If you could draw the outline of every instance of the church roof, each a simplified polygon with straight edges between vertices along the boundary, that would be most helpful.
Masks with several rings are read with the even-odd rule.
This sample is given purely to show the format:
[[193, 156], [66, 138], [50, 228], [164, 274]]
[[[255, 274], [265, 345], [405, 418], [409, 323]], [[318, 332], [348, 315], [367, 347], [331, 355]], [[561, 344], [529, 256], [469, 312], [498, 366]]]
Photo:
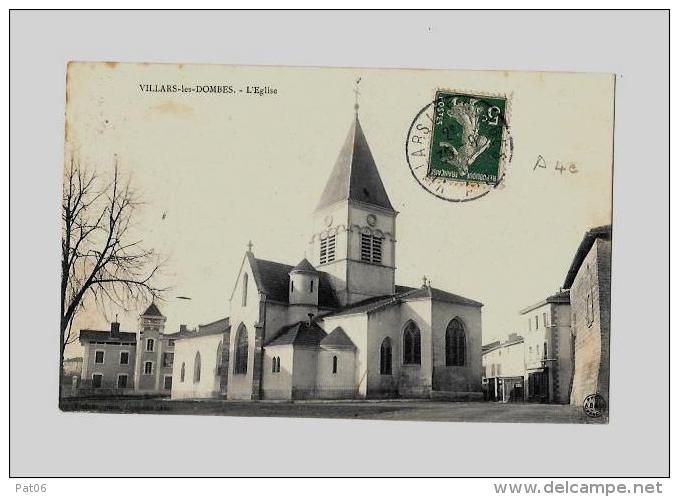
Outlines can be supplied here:
[[393, 211], [394, 210], [390, 202], [359, 121], [356, 115], [321, 197], [317, 210], [343, 200], [350, 199], [377, 206]]
[[304, 258], [294, 267], [292, 271], [307, 272], [317, 273], [318, 272], [310, 262], [305, 258]]
[[193, 338], [213, 335], [222, 334], [230, 329], [230, 321], [229, 316], [204, 325], [198, 325], [198, 328], [194, 330], [188, 330], [177, 332], [179, 333], [166, 334], [166, 338], [177, 340], [188, 338]]
[[355, 349], [356, 347], [352, 340], [349, 337], [343, 330], [341, 327], [337, 327], [336, 329], [320, 341], [321, 346], [330, 348], [334, 348]]
[[[272, 261], [256, 258], [249, 251], [248, 253], [253, 273], [259, 290], [263, 292], [271, 299], [280, 302], [289, 303], [289, 272], [295, 268], [293, 266]], [[323, 307], [336, 308], [340, 306], [331, 284], [329, 274], [318, 270], [319, 282], [319, 306]]]
[[318, 346], [327, 335], [323, 329], [315, 323], [306, 321], [302, 321], [282, 328], [265, 344], [265, 346], [283, 345], [295, 345]]
[[386, 295], [384, 296], [371, 297], [346, 306], [336, 312], [324, 315], [323, 317], [331, 317], [371, 312], [395, 302], [399, 299], [399, 295]]
[[438, 301], [470, 306], [479, 307], [483, 306], [482, 303], [445, 291], [427, 286], [419, 288], [406, 287], [396, 285], [396, 294], [368, 298], [345, 307], [336, 312], [324, 315], [323, 317], [331, 317], [354, 314], [374, 312], [383, 308], [409, 300], [420, 299], [429, 299]]
[[479, 307], [483, 306], [483, 304], [477, 301], [470, 299], [442, 290], [428, 286], [426, 286], [415, 290], [404, 295], [408, 300], [420, 298], [430, 298], [434, 300], [463, 305]]
[[154, 302], [152, 302], [149, 306], [144, 313], [141, 314], [141, 316], [163, 316], [162, 314]]
[[570, 288], [576, 276], [579, 269], [590, 250], [596, 239], [601, 238], [607, 240], [611, 240], [612, 230], [612, 225], [605, 225], [590, 229], [587, 233], [586, 233], [577, 250], [571, 265], [568, 271], [563, 287], [567, 289]]

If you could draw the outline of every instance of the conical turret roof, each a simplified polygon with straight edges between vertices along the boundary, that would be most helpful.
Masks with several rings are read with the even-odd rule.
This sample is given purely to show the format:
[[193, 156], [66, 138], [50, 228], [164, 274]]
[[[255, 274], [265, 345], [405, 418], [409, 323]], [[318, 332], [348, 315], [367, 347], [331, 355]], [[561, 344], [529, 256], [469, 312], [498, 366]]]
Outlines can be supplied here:
[[315, 273], [318, 272], [310, 262], [305, 258], [304, 258], [290, 271], [293, 272], [311, 272]]

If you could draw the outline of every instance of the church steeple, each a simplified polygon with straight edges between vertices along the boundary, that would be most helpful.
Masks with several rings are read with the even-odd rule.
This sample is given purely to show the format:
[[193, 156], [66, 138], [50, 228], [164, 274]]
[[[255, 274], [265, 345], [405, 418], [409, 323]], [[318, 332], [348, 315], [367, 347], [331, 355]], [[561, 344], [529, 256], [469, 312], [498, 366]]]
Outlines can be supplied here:
[[356, 113], [348, 134], [316, 208], [317, 211], [342, 200], [353, 200], [385, 209], [390, 211], [394, 211], [381, 179], [358, 117], [358, 113]]
[[394, 294], [395, 273], [395, 234], [397, 213], [390, 202], [365, 136], [358, 115], [358, 104], [356, 103], [354, 120], [313, 215], [313, 229], [309, 251], [314, 266], [328, 275], [332, 286], [342, 306], [374, 296]]

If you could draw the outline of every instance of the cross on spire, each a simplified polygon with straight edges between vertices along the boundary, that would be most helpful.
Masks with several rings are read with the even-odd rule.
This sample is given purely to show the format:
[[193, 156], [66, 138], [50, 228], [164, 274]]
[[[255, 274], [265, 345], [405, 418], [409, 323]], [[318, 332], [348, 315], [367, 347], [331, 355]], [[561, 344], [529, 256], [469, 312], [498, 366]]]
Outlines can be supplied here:
[[355, 102], [354, 107], [356, 115], [358, 113], [359, 105], [359, 97], [360, 93], [359, 88], [359, 84], [362, 78], [360, 77], [355, 80], [355, 84], [353, 92], [355, 93]]
[[425, 274], [422, 278], [423, 284], [423, 288], [427, 286], [427, 278]]
[[247, 250], [248, 252], [252, 252], [252, 250], [253, 244], [251, 240], [247, 243]]

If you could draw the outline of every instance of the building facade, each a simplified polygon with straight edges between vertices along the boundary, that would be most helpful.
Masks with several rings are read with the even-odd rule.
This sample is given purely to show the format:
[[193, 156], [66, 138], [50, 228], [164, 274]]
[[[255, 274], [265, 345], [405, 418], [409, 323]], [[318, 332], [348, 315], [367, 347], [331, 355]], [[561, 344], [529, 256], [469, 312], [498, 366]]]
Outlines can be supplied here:
[[[230, 299], [229, 328], [222, 333], [223, 346], [219, 380], [212, 389], [190, 392], [174, 383], [172, 398], [211, 397], [246, 400], [265, 399], [353, 398], [406, 397], [465, 399], [481, 397], [481, 303], [432, 287], [427, 281], [420, 287], [396, 286], [396, 213], [388, 197], [359, 121], [357, 114], [312, 217], [312, 231], [307, 253], [312, 254], [294, 266], [256, 258], [250, 245], [243, 258]], [[199, 351], [201, 340], [180, 336], [177, 346], [188, 359]], [[174, 377], [178, 375], [179, 362], [174, 362]]]
[[574, 344], [573, 348], [574, 368], [570, 403], [581, 406], [588, 395], [599, 394], [608, 402], [610, 371], [610, 317], [611, 295], [611, 225], [591, 229], [585, 234], [567, 274], [563, 287], [570, 289], [572, 331]]
[[136, 358], [137, 338], [135, 332], [121, 332], [119, 322], [112, 322], [109, 330], [98, 330], [84, 329], [80, 331], [79, 340], [83, 350], [82, 374], [79, 388], [80, 394], [91, 393], [131, 393], [134, 389], [135, 362]]
[[525, 395], [526, 400], [534, 402], [568, 404], [570, 400], [570, 389], [573, 367], [573, 349], [571, 333], [570, 302], [568, 290], [562, 290], [542, 301], [524, 309], [520, 313], [526, 321], [526, 328], [523, 334], [526, 354]]
[[155, 304], [151, 303], [139, 319], [138, 344], [136, 352], [134, 389], [140, 393], [170, 393], [172, 386], [172, 374], [174, 355], [174, 337], [165, 333], [165, 325], [166, 319]]
[[482, 361], [483, 369], [483, 376], [482, 380], [485, 400], [504, 402], [525, 401], [525, 389], [526, 369], [524, 337], [511, 333], [505, 342], [496, 341], [483, 347]]
[[205, 325], [200, 325], [194, 330], [182, 330], [175, 335], [174, 358], [176, 365], [173, 374], [172, 398], [177, 399], [206, 398], [218, 398], [221, 384], [221, 369], [223, 350], [223, 337], [229, 330], [229, 319], [225, 318]]
[[174, 338], [164, 333], [165, 318], [153, 302], [140, 317], [138, 332], [121, 332], [119, 322], [113, 322], [109, 331], [84, 329], [80, 331], [79, 340], [83, 348], [82, 374], [78, 389], [79, 394], [160, 394], [169, 395], [172, 387], [172, 370], [174, 346]]

